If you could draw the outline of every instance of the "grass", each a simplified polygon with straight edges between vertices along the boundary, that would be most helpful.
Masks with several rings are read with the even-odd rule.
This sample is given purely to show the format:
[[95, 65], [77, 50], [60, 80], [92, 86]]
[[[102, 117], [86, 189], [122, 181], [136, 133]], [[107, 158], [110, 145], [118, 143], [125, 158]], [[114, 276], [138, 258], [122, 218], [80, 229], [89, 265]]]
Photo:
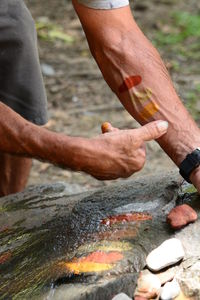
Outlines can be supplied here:
[[74, 42], [74, 38], [71, 36], [65, 33], [61, 27], [51, 22], [44, 20], [46, 21], [36, 21], [36, 27], [38, 35], [39, 38], [46, 41], [53, 42], [53, 43], [59, 40], [60, 41], [67, 44], [71, 44]]
[[[196, 62], [200, 61], [200, 14], [192, 14], [188, 12], [183, 11], [179, 11], [171, 14], [170, 18], [170, 22], [166, 25], [166, 23], [162, 25], [160, 30], [155, 32], [154, 37], [154, 43], [156, 47], [163, 51], [171, 62], [172, 68], [177, 74], [181, 74], [186, 76], [189, 74], [200, 74]], [[185, 105], [194, 118], [196, 120], [200, 120], [200, 105], [197, 104], [200, 99], [200, 83], [194, 83], [188, 87], [189, 91], [184, 87], [184, 93]]]
[[196, 50], [199, 49], [200, 43], [200, 41], [198, 41], [198, 38], [200, 38], [200, 15], [191, 14], [187, 12], [176, 12], [172, 14], [172, 21], [169, 28], [168, 32], [163, 32], [161, 31], [157, 33], [156, 34], [154, 39], [156, 44], [160, 46], [172, 45], [176, 45], [188, 39], [195, 38], [196, 42], [191, 45], [194, 49], [192, 50]]

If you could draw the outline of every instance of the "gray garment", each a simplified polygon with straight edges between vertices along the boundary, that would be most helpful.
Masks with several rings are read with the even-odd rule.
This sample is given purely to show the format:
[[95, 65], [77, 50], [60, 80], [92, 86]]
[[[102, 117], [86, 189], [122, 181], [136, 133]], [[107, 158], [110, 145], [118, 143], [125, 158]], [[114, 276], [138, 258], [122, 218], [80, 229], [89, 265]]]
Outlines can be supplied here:
[[129, 0], [78, 0], [78, 2], [82, 4], [91, 8], [98, 9], [110, 9], [119, 8], [125, 6], [127, 6], [129, 4]]
[[7, 105], [26, 119], [38, 125], [44, 125], [47, 121], [47, 104], [45, 91], [39, 63], [37, 44], [37, 37], [34, 22], [27, 8], [22, 0], [0, 0], [0, 101]]

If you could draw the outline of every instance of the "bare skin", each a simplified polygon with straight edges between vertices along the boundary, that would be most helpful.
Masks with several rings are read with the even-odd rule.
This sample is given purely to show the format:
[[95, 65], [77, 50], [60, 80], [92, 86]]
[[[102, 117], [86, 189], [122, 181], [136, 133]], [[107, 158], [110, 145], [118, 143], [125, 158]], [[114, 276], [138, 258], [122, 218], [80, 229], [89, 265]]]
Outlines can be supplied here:
[[21, 157], [5, 153], [0, 153], [1, 178], [0, 181], [0, 197], [18, 192], [23, 191], [27, 183], [27, 182], [30, 172], [32, 164], [32, 159], [28, 158]]
[[[0, 195], [6, 195], [15, 192], [21, 191], [24, 187], [30, 170], [31, 162], [30, 158], [36, 158], [65, 168], [69, 168], [75, 171], [83, 171], [93, 176], [98, 179], [115, 179], [121, 177], [127, 177], [140, 170], [143, 166], [145, 162], [145, 153], [144, 142], [149, 140], [156, 139], [167, 132], [168, 123], [160, 121], [153, 122], [138, 129], [117, 131], [104, 134], [91, 139], [67, 136], [63, 134], [52, 132], [42, 127], [37, 126], [27, 121], [4, 104], [0, 102], [0, 147], [2, 172], [5, 175], [1, 177], [2, 181], [0, 185]], [[19, 175], [23, 173], [22, 177]]]
[[[196, 124], [183, 105], [174, 88], [169, 75], [157, 51], [144, 35], [139, 28], [134, 20], [129, 6], [118, 9], [108, 10], [99, 10], [91, 9], [79, 4], [74, 0], [73, 3], [84, 29], [89, 45], [91, 51], [105, 79], [112, 90], [117, 96], [129, 113], [138, 121], [143, 125], [153, 121], [162, 119], [168, 121], [169, 128], [166, 134], [158, 140], [159, 144], [174, 162], [178, 167], [188, 153], [200, 146], [200, 131]], [[190, 179], [200, 193], [200, 168], [196, 168], [192, 173]], [[137, 79], [135, 84], [131, 80], [135, 77]]]

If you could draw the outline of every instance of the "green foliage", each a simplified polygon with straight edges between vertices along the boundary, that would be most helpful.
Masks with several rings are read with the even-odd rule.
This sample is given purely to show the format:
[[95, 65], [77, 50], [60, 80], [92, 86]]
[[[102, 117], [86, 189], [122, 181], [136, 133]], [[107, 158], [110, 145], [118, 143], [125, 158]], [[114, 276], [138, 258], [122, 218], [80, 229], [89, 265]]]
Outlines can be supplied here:
[[181, 33], [183, 39], [194, 36], [195, 37], [200, 37], [200, 15], [196, 15], [190, 14], [186, 12], [179, 12], [174, 15], [176, 25], [180, 27], [182, 31], [182, 35]]
[[[172, 21], [170, 25], [169, 32], [163, 32], [161, 31], [156, 34], [155, 39], [156, 44], [161, 45], [174, 45], [180, 43], [185, 40], [192, 37], [199, 38], [200, 38], [200, 15], [197, 15], [191, 14], [187, 12], [177, 12], [172, 14]], [[195, 44], [195, 48], [199, 46], [199, 42]]]
[[189, 111], [196, 120], [200, 118], [200, 113], [198, 105], [197, 105], [200, 98], [200, 84], [197, 84], [194, 88], [194, 89], [188, 92], [185, 97], [186, 99], [186, 106]]
[[36, 22], [36, 27], [38, 35], [39, 38], [46, 41], [54, 42], [57, 40], [59, 40], [65, 43], [70, 44], [74, 42], [74, 38], [71, 36], [65, 33], [64, 32], [61, 27], [57, 25], [50, 22], [44, 21], [40, 21]]

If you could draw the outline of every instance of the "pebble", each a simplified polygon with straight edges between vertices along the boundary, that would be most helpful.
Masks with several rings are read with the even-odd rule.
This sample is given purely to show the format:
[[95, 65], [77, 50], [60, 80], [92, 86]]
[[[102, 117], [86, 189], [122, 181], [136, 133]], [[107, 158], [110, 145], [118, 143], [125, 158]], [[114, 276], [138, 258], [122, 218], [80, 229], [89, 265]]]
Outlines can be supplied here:
[[42, 64], [41, 65], [42, 74], [46, 76], [53, 76], [55, 75], [55, 71], [53, 67], [50, 65], [44, 63]]
[[180, 287], [177, 281], [175, 280], [171, 281], [173, 282], [167, 282], [162, 289], [161, 294], [161, 296], [160, 296], [162, 300], [170, 300], [178, 296], [179, 296], [180, 292], [181, 292]]
[[173, 280], [177, 271], [177, 267], [172, 267], [167, 270], [166, 271], [157, 273], [156, 276], [160, 279], [161, 285], [164, 285], [165, 283]]
[[133, 300], [124, 293], [121, 293], [117, 295], [113, 298], [111, 299], [114, 300]]
[[154, 271], [158, 271], [168, 266], [175, 264], [181, 260], [184, 256], [184, 250], [182, 246], [181, 241], [175, 238], [171, 238], [163, 242], [160, 246], [155, 249], [148, 255], [146, 259], [146, 263], [149, 269]]
[[147, 270], [141, 272], [137, 283], [137, 288], [135, 292], [135, 298], [140, 296], [146, 299], [151, 299], [156, 297], [160, 294], [159, 293], [161, 287], [161, 283], [159, 279], [156, 275], [152, 274]]
[[136, 295], [134, 298], [134, 300], [147, 300], [147, 298], [145, 297]]
[[192, 300], [192, 299], [185, 296], [182, 291], [181, 291], [178, 297], [177, 297], [173, 300]]
[[191, 297], [191, 299], [195, 300], [199, 300], [200, 298], [200, 270], [198, 267], [198, 262], [195, 267], [195, 264], [190, 267], [186, 269], [184, 268], [179, 271], [176, 275], [176, 278], [184, 292], [186, 296]]
[[179, 229], [192, 222], [196, 221], [198, 217], [196, 212], [195, 212], [193, 208], [186, 204], [183, 204], [172, 209], [170, 212], [167, 217], [167, 221], [171, 226], [171, 227], [175, 229]]

